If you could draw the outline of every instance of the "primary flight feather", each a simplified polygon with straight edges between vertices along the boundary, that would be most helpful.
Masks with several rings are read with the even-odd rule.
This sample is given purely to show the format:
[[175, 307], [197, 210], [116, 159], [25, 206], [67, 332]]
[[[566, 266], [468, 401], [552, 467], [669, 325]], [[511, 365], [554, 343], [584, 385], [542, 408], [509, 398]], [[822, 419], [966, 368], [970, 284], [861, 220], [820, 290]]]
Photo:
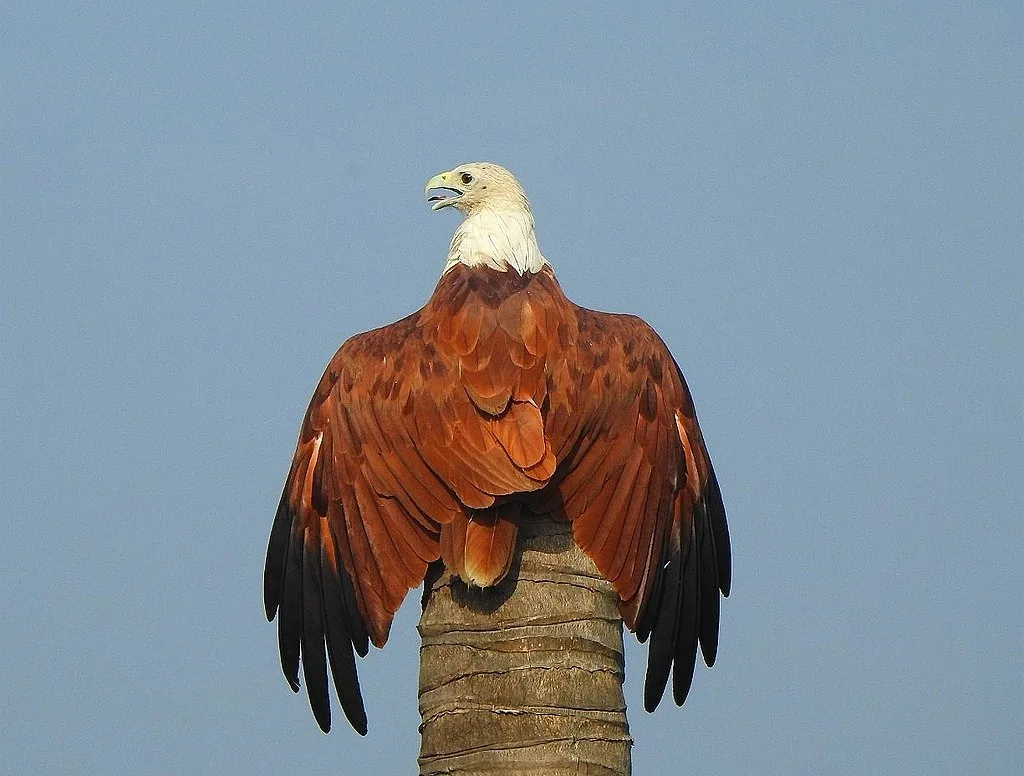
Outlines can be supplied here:
[[510, 568], [520, 523], [542, 513], [571, 521], [573, 538], [617, 591], [624, 623], [643, 641], [650, 638], [644, 707], [656, 708], [672, 674], [673, 700], [681, 706], [690, 688], [698, 647], [709, 667], [717, 654], [720, 596], [729, 594], [731, 558], [724, 504], [684, 378], [664, 343], [641, 318], [592, 311], [568, 301], [537, 244], [532, 213], [523, 189], [511, 173], [494, 163], [471, 163], [430, 178], [426, 193], [434, 211], [452, 206], [466, 216], [453, 236], [441, 279], [424, 308], [396, 323], [350, 338], [331, 360], [309, 404], [270, 536], [263, 582], [267, 619], [277, 617], [281, 666], [292, 688], [298, 692], [300, 663], [314, 717], [325, 732], [331, 727], [328, 664], [344, 714], [356, 730], [365, 735], [367, 724], [354, 658], [386, 643], [393, 616], [410, 589], [421, 585], [429, 564], [439, 559], [468, 584], [485, 587], [499, 583]]

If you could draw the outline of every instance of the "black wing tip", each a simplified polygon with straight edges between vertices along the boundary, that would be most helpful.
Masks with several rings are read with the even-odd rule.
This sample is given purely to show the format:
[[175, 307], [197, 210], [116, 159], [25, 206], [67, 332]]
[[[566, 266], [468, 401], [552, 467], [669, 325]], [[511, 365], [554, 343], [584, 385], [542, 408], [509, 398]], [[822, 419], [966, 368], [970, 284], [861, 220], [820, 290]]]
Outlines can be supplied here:
[[356, 732], [363, 736], [367, 734], [367, 717], [361, 694], [359, 689], [357, 676], [353, 673], [351, 677], [342, 679], [340, 684], [337, 674], [335, 674], [335, 686], [342, 709], [349, 723]]
[[644, 707], [647, 712], [653, 712], [663, 698], [671, 673], [677, 635], [677, 612], [679, 605], [681, 589], [681, 570], [682, 560], [681, 553], [677, 550], [661, 570], [656, 597], [657, 605], [651, 612], [653, 622], [649, 623], [650, 645], [648, 649], [648, 665], [645, 678], [644, 695]]
[[689, 657], [682, 665], [677, 658], [673, 670], [673, 702], [679, 707], [683, 706], [691, 689], [694, 676], [696, 660], [696, 650], [690, 659]]
[[[644, 709], [652, 713], [662, 701], [671, 674], [673, 703], [683, 707], [692, 687], [699, 651], [707, 667], [712, 667], [717, 657], [719, 628], [718, 586], [713, 578], [715, 558], [707, 555], [712, 545], [706, 544], [699, 551], [695, 531], [686, 546], [675, 553], [663, 569], [660, 592], [656, 597], [658, 613], [647, 634], [638, 629], [638, 635], [651, 635], [648, 668], [644, 691]], [[702, 597], [702, 583], [709, 586]]]
[[731, 588], [732, 566], [731, 545], [726, 512], [719, 484], [715, 473], [712, 468], [706, 493], [708, 514], [712, 537], [714, 545], [718, 587], [724, 597], [728, 598]]
[[709, 668], [713, 667], [717, 658], [717, 641], [708, 647], [702, 639], [701, 644], [701, 649], [702, 657], [706, 666]]
[[285, 646], [283, 649], [279, 647], [280, 655], [280, 665], [284, 676], [291, 690], [296, 693], [299, 691], [301, 685], [298, 677], [299, 671], [299, 665], [297, 651], [293, 652], [289, 647]]
[[264, 597], [264, 613], [268, 622], [273, 622], [279, 611], [282, 602], [280, 594], [276, 593], [272, 594], [268, 592]]
[[644, 708], [647, 713], [653, 713], [659, 705], [664, 695], [667, 683], [667, 675], [665, 682], [654, 683], [649, 680], [645, 682], [644, 695]]
[[350, 717], [348, 717], [350, 723], [354, 730], [361, 736], [366, 736], [368, 731], [367, 721], [364, 715], [360, 720], [354, 720]]
[[[368, 720], [363, 706], [361, 697], [356, 697], [354, 706], [342, 700], [342, 710], [351, 727], [361, 736], [366, 736], [368, 731]], [[324, 734], [328, 734], [332, 727], [332, 714], [329, 700], [320, 701], [319, 698], [315, 703], [311, 698], [310, 706], [317, 725]], [[292, 687], [294, 691], [298, 692], [298, 683]]]
[[674, 656], [673, 677], [673, 700], [678, 707], [683, 705], [692, 685], [698, 649], [700, 620], [701, 615], [699, 559], [695, 533], [691, 535], [688, 551], [683, 563], [682, 582], [683, 588], [680, 597], [676, 651]]
[[717, 588], [712, 586], [711, 590], [714, 600], [702, 606], [699, 637], [699, 647], [703, 661], [708, 668], [712, 668], [717, 658], [719, 642], [720, 620], [720, 601]]
[[[352, 728], [361, 736], [366, 736], [368, 732], [368, 719], [363, 705], [361, 696], [357, 694], [354, 709], [348, 703], [342, 702], [342, 709]], [[324, 734], [328, 734], [332, 727], [332, 717], [329, 700], [322, 705], [318, 702], [314, 706], [314, 702], [311, 698], [310, 703], [311, 710], [318, 727]], [[286, 679], [292, 692], [299, 693], [301, 688], [301, 683], [298, 678], [286, 675]]]
[[265, 561], [263, 581], [264, 602], [269, 621], [280, 604], [288, 556], [293, 518], [287, 502], [287, 488], [285, 488], [277, 507], [269, 536]]
[[[352, 651], [365, 658], [369, 650], [369, 636], [359, 614], [353, 585], [339, 557], [336, 564], [341, 571], [340, 578], [331, 579], [332, 587], [341, 611], [334, 610], [335, 622], [325, 622], [326, 612], [321, 559], [317, 553], [306, 552], [302, 528], [295, 523], [300, 518], [287, 507], [286, 490], [280, 501], [271, 532], [264, 572], [264, 610], [268, 621], [278, 620], [278, 639], [282, 671], [293, 693], [299, 693], [301, 688], [300, 674], [305, 680], [310, 707], [317, 725], [327, 735], [332, 727], [327, 668], [329, 662], [343, 712], [354, 730], [361, 736], [367, 736], [368, 722], [360, 691]], [[333, 624], [339, 628], [333, 645], [327, 633]], [[339, 659], [338, 653], [347, 651], [347, 658]]]
[[[732, 577], [731, 570], [731, 549], [729, 546], [729, 540], [727, 532], [724, 541], [725, 549], [719, 551], [716, 564], [718, 575], [718, 589], [724, 598], [728, 598], [730, 594]], [[718, 549], [718, 542], [716, 542], [716, 549]]]
[[648, 649], [648, 665], [644, 685], [644, 708], [646, 712], [653, 713], [659, 705], [664, 696], [671, 674], [672, 666], [672, 657], [661, 654], [662, 649], [658, 635], [655, 631]]
[[[365, 712], [362, 708], [351, 710], [347, 708], [343, 705], [343, 711], [347, 720], [355, 732], [362, 736], [366, 736], [368, 731], [368, 721]], [[320, 709], [311, 707], [318, 726], [324, 734], [328, 734], [332, 726], [332, 718], [329, 704]]]
[[325, 734], [329, 734], [331, 727], [331, 714], [329, 705], [320, 710], [313, 708], [313, 713], [319, 728]]

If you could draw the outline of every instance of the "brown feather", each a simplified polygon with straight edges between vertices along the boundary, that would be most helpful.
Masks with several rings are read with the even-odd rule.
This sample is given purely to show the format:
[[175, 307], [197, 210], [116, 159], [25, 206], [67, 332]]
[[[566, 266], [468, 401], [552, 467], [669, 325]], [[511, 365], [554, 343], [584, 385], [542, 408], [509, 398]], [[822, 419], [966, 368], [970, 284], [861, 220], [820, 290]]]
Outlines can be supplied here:
[[515, 465], [521, 469], [528, 469], [540, 463], [547, 449], [542, 418], [539, 408], [532, 402], [513, 401], [503, 416], [490, 423], [488, 427]]
[[613, 558], [607, 573], [609, 580], [617, 584], [624, 598], [630, 598], [635, 591], [641, 569], [637, 569], [634, 562], [639, 552], [638, 542], [643, 533], [645, 524], [654, 522], [647, 508], [648, 502], [657, 499], [657, 490], [650, 487], [654, 469], [645, 461], [641, 461], [630, 488], [628, 502], [621, 507], [624, 515], [615, 535], [609, 530], [609, 540], [614, 541]]
[[538, 320], [534, 306], [528, 297], [522, 304], [520, 315], [520, 324], [519, 335], [526, 350], [533, 355], [539, 355], [546, 351], [546, 344], [542, 329], [538, 325]]
[[[481, 329], [484, 323], [482, 312], [479, 308], [471, 305], [465, 305], [452, 319], [453, 324], [451, 342], [454, 352], [463, 357], [485, 349], [479, 349]], [[482, 368], [481, 365], [474, 368]]]
[[468, 523], [465, 541], [466, 545], [464, 566], [466, 582], [482, 587], [495, 586], [506, 574], [510, 567], [517, 534], [521, 508], [519, 504], [504, 504], [488, 510], [473, 513]]
[[541, 460], [536, 464], [524, 470], [524, 472], [530, 479], [539, 484], [545, 484], [554, 476], [557, 466], [557, 459], [551, 449], [547, 448]]

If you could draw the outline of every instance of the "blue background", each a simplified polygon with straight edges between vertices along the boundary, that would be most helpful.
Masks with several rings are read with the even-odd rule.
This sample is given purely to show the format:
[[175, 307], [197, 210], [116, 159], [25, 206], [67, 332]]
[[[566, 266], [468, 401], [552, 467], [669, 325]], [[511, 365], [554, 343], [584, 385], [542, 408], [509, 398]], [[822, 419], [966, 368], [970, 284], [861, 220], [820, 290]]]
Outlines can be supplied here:
[[1022, 13], [1020, 3], [826, 3], [815, 2], [684, 4], [432, 4], [400, 5], [219, 3], [7, 2], [0, 20], [0, 309], [3, 539], [0, 543], [0, 761], [6, 774], [414, 773], [417, 748], [415, 594], [400, 613], [387, 648], [360, 663], [371, 733], [363, 740], [342, 724], [325, 738], [278, 671], [274, 627], [264, 621], [260, 597], [264, 545], [306, 401], [340, 341], [416, 310], [434, 288], [456, 220], [452, 211], [430, 214], [421, 191], [427, 177], [462, 162], [489, 159], [511, 167], [532, 197], [540, 243], [572, 299], [591, 308], [640, 313], [663, 335], [687, 374], [724, 491], [734, 538], [735, 592], [724, 607], [719, 665], [699, 672], [686, 707], [640, 710], [645, 651], [629, 640], [627, 675], [636, 774], [1006, 774], [1022, 767], [1022, 341]]

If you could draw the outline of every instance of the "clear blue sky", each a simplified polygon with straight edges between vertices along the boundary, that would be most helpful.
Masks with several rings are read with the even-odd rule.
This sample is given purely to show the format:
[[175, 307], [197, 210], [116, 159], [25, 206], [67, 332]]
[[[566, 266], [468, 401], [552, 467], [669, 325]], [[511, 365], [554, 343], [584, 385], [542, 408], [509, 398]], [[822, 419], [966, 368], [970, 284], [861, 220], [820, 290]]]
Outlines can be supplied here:
[[266, 538], [305, 404], [328, 358], [348, 335], [393, 321], [423, 304], [440, 272], [456, 214], [430, 214], [421, 192], [427, 177], [463, 161], [494, 160], [516, 171], [534, 202], [540, 244], [573, 300], [594, 308], [640, 313], [660, 331], [687, 374], [724, 492], [734, 538], [735, 591], [724, 607], [719, 665], [699, 672], [686, 706], [644, 714], [639, 698], [646, 652], [631, 643], [626, 667], [636, 774], [1006, 774], [1022, 767], [1022, 468], [1024, 464], [1022, 208], [1022, 13], [1020, 3], [713, 3], [709, 7], [524, 4], [422, 3], [395, 8], [334, 3], [262, 4], [6, 2], [0, 24], [0, 400], [4, 539], [0, 543], [0, 759], [5, 774], [411, 774], [417, 748], [415, 601], [401, 611], [387, 649], [361, 662], [371, 734], [318, 733], [304, 697], [291, 695], [277, 665], [275, 629], [263, 620], [260, 585]]

